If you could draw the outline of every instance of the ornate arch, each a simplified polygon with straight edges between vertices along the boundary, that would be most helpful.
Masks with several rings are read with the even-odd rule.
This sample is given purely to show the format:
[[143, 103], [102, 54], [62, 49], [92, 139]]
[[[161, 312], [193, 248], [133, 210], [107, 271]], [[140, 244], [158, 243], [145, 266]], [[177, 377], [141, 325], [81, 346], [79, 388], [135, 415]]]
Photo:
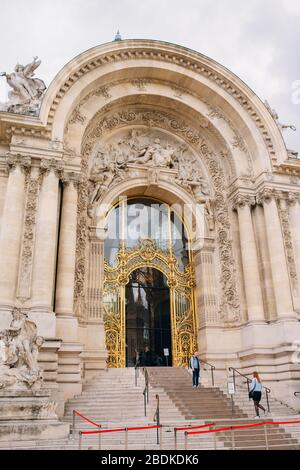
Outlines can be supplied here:
[[[147, 78], [142, 70], [147, 69], [151, 71], [150, 75], [155, 79], [155, 71], [162, 71], [170, 77], [176, 95], [196, 93], [202, 97], [210, 97], [209, 101], [212, 106], [220, 110], [220, 115], [225, 117], [232, 116], [236, 128], [244, 128], [245, 133], [252, 142], [251, 154], [260, 154], [260, 159], [265, 158], [262, 154], [267, 153], [274, 164], [281, 164], [286, 158], [286, 148], [279, 129], [269, 111], [254, 93], [234, 74], [211, 59], [194, 51], [178, 46], [157, 41], [141, 40], [128, 40], [98, 46], [82, 54], [71, 61], [57, 76], [49, 88], [42, 105], [40, 116], [42, 122], [47, 125], [47, 132], [55, 139], [61, 140], [62, 121], [65, 125], [69, 115], [91, 91], [97, 89], [104, 93], [103, 102], [105, 101], [110, 83], [117, 81], [114, 77], [116, 72], [120, 76], [124, 71], [131, 76], [133, 80]], [[255, 143], [259, 140], [262, 144], [259, 153]], [[141, 69], [140, 73], [136, 74], [136, 69]]]
[[[221, 272], [220, 281], [222, 292], [219, 315], [223, 322], [229, 324], [235, 324], [240, 321], [240, 314], [235, 271], [235, 267], [227, 201], [225, 173], [220, 163], [220, 157], [212, 150], [210, 146], [197, 130], [182, 120], [178, 121], [176, 117], [169, 114], [168, 119], [164, 116], [155, 123], [157, 128], [167, 128], [186, 142], [196, 153], [204, 163], [210, 178], [213, 191], [213, 204], [214, 216], [217, 225], [216, 230]], [[97, 140], [104, 135], [100, 123], [97, 132], [93, 131], [92, 138], [86, 139], [83, 145], [82, 168], [84, 178], [79, 190], [79, 213], [77, 237], [77, 256], [75, 297], [80, 318], [80, 309], [84, 308], [85, 286], [85, 279], [87, 271], [86, 264], [86, 250], [88, 239], [87, 227], [88, 223], [88, 160]], [[124, 116], [121, 122], [117, 118], [110, 124], [105, 129], [110, 132], [118, 127], [124, 125]], [[137, 122], [135, 113], [131, 112], [128, 116], [130, 123]], [[106, 190], [111, 191], [120, 182], [116, 179]], [[159, 181], [154, 184], [160, 187]]]

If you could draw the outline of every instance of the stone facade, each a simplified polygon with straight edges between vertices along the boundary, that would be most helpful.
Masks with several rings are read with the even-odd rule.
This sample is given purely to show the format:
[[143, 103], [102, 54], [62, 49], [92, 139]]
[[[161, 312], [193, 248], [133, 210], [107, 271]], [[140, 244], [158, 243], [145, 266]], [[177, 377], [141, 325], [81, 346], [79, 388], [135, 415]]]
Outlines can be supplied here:
[[87, 51], [72, 61], [57, 75], [44, 96], [38, 116], [2, 111], [0, 119], [0, 331], [9, 325], [13, 308], [22, 308], [38, 326], [38, 334], [46, 338], [39, 355], [45, 382], [59, 403], [80, 393], [83, 381], [105, 367], [107, 356], [102, 304], [102, 290], [104, 274], [105, 209], [115, 203], [120, 196], [150, 196], [170, 204], [202, 206], [205, 214], [205, 230], [200, 240], [193, 239], [197, 305], [198, 345], [201, 356], [225, 372], [229, 365], [248, 373], [257, 368], [266, 382], [281, 398], [291, 402], [300, 374], [295, 358], [300, 331], [300, 161], [286, 148], [278, 121], [245, 84], [230, 72], [207, 57], [181, 47], [155, 41], [129, 40], [110, 43]]

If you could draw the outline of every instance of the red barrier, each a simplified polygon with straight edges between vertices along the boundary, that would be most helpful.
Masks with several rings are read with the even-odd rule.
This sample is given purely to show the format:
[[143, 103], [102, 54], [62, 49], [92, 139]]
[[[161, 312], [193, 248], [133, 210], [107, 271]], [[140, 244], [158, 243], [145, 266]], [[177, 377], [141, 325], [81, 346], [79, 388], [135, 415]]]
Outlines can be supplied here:
[[212, 423], [208, 424], [199, 426], [189, 426], [178, 428], [174, 428], [175, 431], [187, 431], [189, 429], [200, 429], [212, 426], [216, 425], [214, 424], [216, 423]]
[[300, 424], [300, 420], [296, 421], [282, 422], [278, 422], [272, 421], [266, 422], [254, 423], [246, 425], [226, 427], [212, 430], [205, 431], [191, 432], [186, 431], [185, 435], [198, 435], [205, 434], [222, 432], [240, 429], [245, 429], [250, 428], [259, 427], [267, 425], [285, 425], [296, 424]]
[[80, 434], [83, 435], [89, 435], [100, 434], [118, 432], [132, 431], [139, 430], [158, 429], [162, 427], [160, 426], [149, 426], [147, 427], [140, 427], [126, 428], [122, 428], [107, 430], [87, 431], [80, 431]]
[[154, 429], [158, 429], [162, 427], [163, 426], [152, 425], [154, 426], [137, 427], [127, 428], [128, 431], [143, 430]]
[[79, 411], [73, 410], [74, 415], [75, 414], [84, 420], [95, 426], [99, 428], [100, 427], [102, 426], [94, 422], [88, 418], [78, 412]]

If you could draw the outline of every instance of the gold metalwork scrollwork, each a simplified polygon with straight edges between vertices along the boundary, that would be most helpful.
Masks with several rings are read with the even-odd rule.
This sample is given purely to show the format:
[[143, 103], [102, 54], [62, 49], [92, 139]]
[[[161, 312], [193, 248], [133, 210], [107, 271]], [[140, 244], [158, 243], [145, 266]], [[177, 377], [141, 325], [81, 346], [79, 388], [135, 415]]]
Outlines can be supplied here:
[[127, 250], [122, 244], [117, 257], [117, 266], [111, 267], [106, 261], [104, 268], [105, 275], [104, 286], [104, 321], [106, 336], [106, 345], [108, 352], [108, 367], [125, 367], [126, 360], [125, 335], [125, 287], [129, 280], [130, 274], [138, 268], [149, 267], [159, 270], [166, 276], [170, 290], [173, 366], [183, 366], [188, 364], [189, 358], [197, 348], [197, 325], [195, 309], [194, 291], [195, 281], [194, 269], [191, 264], [187, 265], [184, 272], [180, 271], [177, 260], [173, 253], [162, 251], [153, 240], [142, 240], [136, 248]]

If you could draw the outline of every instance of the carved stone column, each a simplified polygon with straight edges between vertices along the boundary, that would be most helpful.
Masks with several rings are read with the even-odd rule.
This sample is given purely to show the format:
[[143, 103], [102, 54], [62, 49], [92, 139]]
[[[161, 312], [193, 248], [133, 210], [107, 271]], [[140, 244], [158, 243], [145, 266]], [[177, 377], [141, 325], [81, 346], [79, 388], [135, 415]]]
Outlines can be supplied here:
[[32, 308], [37, 311], [44, 312], [53, 312], [53, 296], [54, 288], [57, 239], [58, 216], [59, 176], [59, 164], [54, 160], [41, 160], [41, 170], [43, 177], [39, 197], [35, 248], [33, 268], [32, 297]]
[[220, 323], [219, 313], [218, 308], [217, 287], [214, 260], [214, 250], [215, 248], [212, 240], [206, 240], [203, 248], [194, 254], [194, 260], [195, 266], [197, 305], [199, 310], [198, 317], [198, 324], [199, 328], [203, 328], [206, 325], [216, 325]]
[[104, 268], [104, 243], [106, 236], [105, 229], [97, 227], [90, 227], [89, 238], [89, 249], [87, 297], [87, 304], [88, 310], [86, 331], [89, 339], [89, 344], [82, 355], [85, 365], [86, 378], [93, 376], [96, 371], [106, 367], [107, 354], [102, 302], [103, 296]]
[[104, 278], [104, 243], [106, 235], [103, 229], [97, 229], [96, 227], [92, 227], [90, 231], [90, 242], [89, 265], [88, 299], [89, 317], [90, 320], [97, 320], [102, 319], [102, 309], [101, 305], [102, 297], [102, 289]]
[[296, 194], [290, 193], [289, 196], [289, 209], [290, 225], [292, 234], [292, 238], [294, 254], [294, 258], [297, 274], [297, 286], [298, 300], [296, 308], [299, 310], [300, 308], [300, 252], [300, 194]]
[[251, 210], [251, 206], [255, 204], [255, 198], [247, 195], [238, 195], [233, 202], [233, 208], [237, 210], [238, 215], [240, 239], [245, 291], [247, 303], [248, 321], [250, 322], [265, 321], [264, 308], [259, 272], [258, 259], [255, 238]]
[[77, 210], [77, 199], [78, 201], [76, 175], [66, 175], [63, 180], [63, 187], [62, 206], [59, 243], [58, 262], [55, 311], [57, 315], [69, 315], [73, 316], [74, 310], [74, 289], [75, 273], [76, 251]]
[[266, 188], [257, 196], [257, 202], [263, 204], [270, 259], [277, 314], [277, 319], [295, 319], [295, 313], [293, 307], [291, 289], [283, 238], [281, 225], [276, 201], [275, 192]]
[[17, 286], [22, 232], [23, 222], [25, 191], [25, 174], [31, 163], [30, 158], [19, 156], [8, 156], [7, 161], [9, 174], [3, 211], [1, 236], [0, 241], [0, 296], [2, 304], [4, 308], [10, 308], [15, 303], [15, 299]]

